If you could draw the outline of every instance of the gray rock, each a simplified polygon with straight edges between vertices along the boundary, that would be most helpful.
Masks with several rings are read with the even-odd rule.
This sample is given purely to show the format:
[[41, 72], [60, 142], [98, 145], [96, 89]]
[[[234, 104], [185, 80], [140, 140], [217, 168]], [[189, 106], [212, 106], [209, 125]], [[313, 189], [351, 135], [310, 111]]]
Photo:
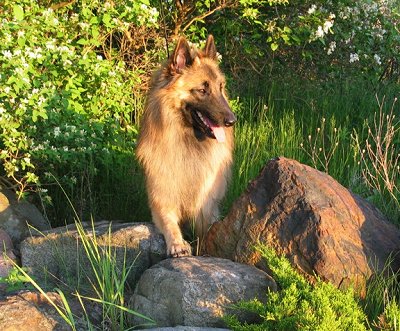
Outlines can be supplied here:
[[[231, 305], [241, 300], [246, 300], [257, 298], [262, 301], [266, 299], [267, 289], [276, 290], [276, 283], [268, 274], [252, 266], [236, 263], [225, 259], [206, 257], [189, 257], [164, 260], [143, 273], [129, 304], [132, 309], [153, 319], [160, 327], [177, 325], [203, 327], [225, 327], [221, 317], [229, 312], [233, 312]], [[255, 316], [243, 314], [240, 318], [246, 321], [253, 321]], [[135, 317], [133, 321], [135, 325], [146, 322]]]
[[[88, 279], [95, 280], [91, 265], [83, 246], [82, 241], [74, 225], [62, 227], [49, 231], [45, 231], [44, 235], [29, 237], [21, 243], [21, 257], [22, 265], [27, 268], [33, 276], [40, 281], [43, 286], [54, 286], [64, 282], [70, 286], [91, 289]], [[115, 256], [116, 263], [121, 270], [124, 263], [127, 269], [132, 266], [128, 275], [127, 282], [133, 289], [140, 275], [148, 268], [166, 257], [166, 250], [164, 238], [156, 229], [153, 224], [145, 223], [132, 223], [120, 224], [103, 221], [95, 224], [94, 231], [91, 224], [83, 223], [88, 238], [95, 238], [100, 251], [111, 247], [111, 251]]]
[[41, 231], [50, 229], [50, 224], [45, 219], [37, 208], [32, 204], [26, 201], [20, 200], [17, 199], [14, 193], [8, 190], [0, 190], [0, 228], [6, 231], [12, 239], [14, 246], [18, 249], [21, 241], [37, 230]]

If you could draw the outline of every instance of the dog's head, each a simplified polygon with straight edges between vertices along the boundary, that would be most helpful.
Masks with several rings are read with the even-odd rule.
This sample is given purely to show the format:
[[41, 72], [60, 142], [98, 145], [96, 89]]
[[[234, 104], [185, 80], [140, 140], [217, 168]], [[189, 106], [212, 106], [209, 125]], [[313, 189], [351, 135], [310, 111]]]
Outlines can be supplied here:
[[168, 77], [169, 83], [165, 88], [170, 89], [181, 102], [179, 106], [182, 112], [182, 117], [186, 125], [193, 127], [196, 136], [200, 139], [211, 138], [216, 139], [220, 142], [225, 142], [225, 128], [232, 126], [237, 120], [235, 115], [232, 111], [229, 106], [225, 88], [225, 78], [218, 66], [216, 50], [213, 37], [210, 35], [203, 50], [198, 50], [190, 46], [184, 37], [180, 38], [164, 70], [164, 76]]

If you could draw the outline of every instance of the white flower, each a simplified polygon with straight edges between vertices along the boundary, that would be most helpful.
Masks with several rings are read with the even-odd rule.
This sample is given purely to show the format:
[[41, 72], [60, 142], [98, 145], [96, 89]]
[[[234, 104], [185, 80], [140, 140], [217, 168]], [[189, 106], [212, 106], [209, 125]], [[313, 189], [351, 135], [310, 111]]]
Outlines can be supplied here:
[[336, 48], [336, 42], [334, 41], [332, 41], [329, 45], [327, 52], [328, 55], [331, 55], [334, 51]]
[[3, 50], [5, 51], [2, 51], [4, 57], [9, 59], [13, 56], [12, 55], [11, 51], [7, 50]]
[[352, 53], [350, 54], [350, 58], [349, 62], [351, 63], [355, 63], [353, 62], [359, 61], [359, 55], [356, 53]]
[[61, 52], [69, 52], [69, 48], [68, 47], [64, 45], [64, 46], [57, 47], [59, 48], [57, 49]]
[[61, 131], [59, 127], [55, 127], [54, 130], [54, 136], [56, 137], [60, 135]]
[[84, 22], [81, 22], [77, 24], [83, 29], [81, 30], [87, 31], [89, 29], [90, 25], [88, 23]]
[[374, 57], [374, 59], [378, 65], [381, 65], [381, 59], [379, 55], [377, 54], [375, 54]]
[[310, 15], [314, 13], [315, 12], [317, 8], [315, 4], [313, 4], [308, 10], [308, 14], [310, 14]]
[[19, 38], [20, 37], [23, 37], [25, 35], [25, 31], [23, 30], [19, 30], [17, 34]]
[[23, 68], [19, 68], [19, 67], [15, 69], [15, 71], [18, 75], [23, 76], [24, 75], [24, 71]]
[[47, 49], [50, 50], [54, 50], [55, 48], [55, 44], [54, 40], [49, 40], [51, 41], [47, 41], [46, 44], [45, 43]]
[[318, 38], [322, 38], [324, 35], [324, 31], [322, 27], [320, 26], [318, 26], [318, 28], [316, 32], [315, 33], [315, 37]]
[[44, 10], [42, 14], [45, 18], [46, 18], [52, 15], [53, 13], [53, 9], [51, 8], [47, 8], [49, 9]]
[[329, 29], [333, 26], [333, 22], [329, 20], [327, 21], [325, 21], [323, 27], [323, 29], [324, 33], [328, 33]]

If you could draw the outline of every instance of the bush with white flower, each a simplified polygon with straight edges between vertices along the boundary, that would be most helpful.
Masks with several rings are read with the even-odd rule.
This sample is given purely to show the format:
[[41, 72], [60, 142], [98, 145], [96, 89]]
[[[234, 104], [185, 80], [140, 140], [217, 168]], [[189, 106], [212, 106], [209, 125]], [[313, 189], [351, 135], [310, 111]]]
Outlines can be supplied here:
[[[324, 79], [325, 74], [332, 76], [352, 76], [357, 73], [379, 79], [391, 63], [395, 69], [400, 60], [400, 10], [396, 2], [388, 0], [368, 1], [360, 0], [352, 1], [344, 0], [332, 1], [312, 0], [276, 2], [277, 1], [239, 1], [246, 9], [239, 12], [235, 6], [229, 14], [220, 15], [208, 26], [218, 37], [222, 32], [227, 53], [231, 54], [226, 59], [234, 70], [241, 69], [255, 70], [261, 74], [263, 70], [271, 74], [275, 68], [278, 72], [282, 69], [279, 63], [309, 77]], [[243, 58], [244, 52], [249, 66], [238, 65]], [[398, 80], [400, 73], [392, 70]], [[273, 2], [273, 7], [266, 5]]]
[[101, 167], [115, 163], [116, 151], [123, 149], [133, 151], [135, 129], [121, 123], [130, 123], [135, 106], [132, 96], [133, 89], [140, 79], [140, 73], [128, 69], [112, 43], [105, 44], [113, 36], [128, 30], [133, 26], [144, 25], [153, 26], [157, 24], [158, 12], [147, 0], [99, 1], [82, 1], [50, 6], [42, 2], [30, 0], [4, 0], [0, 12], [0, 126], [0, 185], [13, 187], [20, 194], [52, 181], [45, 174], [51, 173], [66, 183], [75, 181], [77, 176], [87, 175], [89, 163], [91, 175], [95, 175]]

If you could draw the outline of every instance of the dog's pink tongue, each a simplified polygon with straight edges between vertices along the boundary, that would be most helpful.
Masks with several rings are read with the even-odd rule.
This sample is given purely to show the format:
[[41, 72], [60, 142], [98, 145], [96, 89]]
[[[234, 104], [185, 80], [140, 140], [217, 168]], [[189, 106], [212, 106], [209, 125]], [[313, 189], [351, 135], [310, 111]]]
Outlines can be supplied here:
[[225, 142], [225, 132], [223, 128], [224, 127], [216, 126], [211, 126], [212, 132], [213, 130], [214, 135], [219, 143], [221, 143]]
[[207, 117], [204, 117], [204, 120], [208, 126], [209, 126], [218, 142], [221, 143], [225, 142], [225, 132], [223, 128], [224, 127], [221, 127], [212, 123]]

